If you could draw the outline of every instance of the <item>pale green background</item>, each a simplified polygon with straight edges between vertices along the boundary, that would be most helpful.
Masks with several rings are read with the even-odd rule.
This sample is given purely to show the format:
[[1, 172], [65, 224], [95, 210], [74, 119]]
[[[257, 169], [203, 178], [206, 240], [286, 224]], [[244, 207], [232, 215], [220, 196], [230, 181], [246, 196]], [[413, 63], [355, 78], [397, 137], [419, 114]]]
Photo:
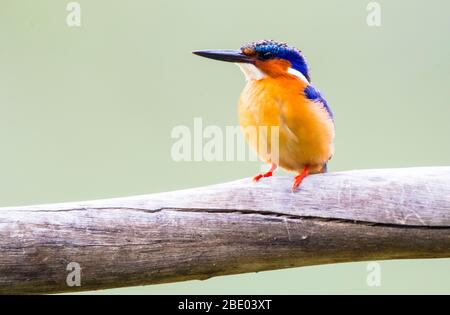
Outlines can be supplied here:
[[[446, 1], [380, 1], [382, 9], [382, 27], [368, 27], [366, 23], [366, 1], [357, 0], [323, 1], [166, 1], [140, 1], [82, 0], [82, 28], [69, 28], [66, 24], [66, 1], [34, 0], [0, 0], [0, 206], [94, 199], [157, 192], [223, 182], [253, 175], [260, 168], [257, 162], [175, 162], [170, 159], [171, 131], [177, 124], [192, 126], [194, 117], [202, 117], [206, 125], [236, 125], [236, 101], [244, 83], [242, 74], [232, 65], [204, 60], [190, 54], [190, 50], [212, 48], [237, 48], [244, 42], [266, 38], [285, 41], [302, 49], [311, 65], [313, 80], [326, 96], [334, 110], [337, 124], [336, 153], [330, 165], [331, 170], [437, 165], [450, 165], [449, 137], [450, 2]], [[106, 293], [429, 293], [450, 293], [450, 260], [382, 262], [382, 287], [372, 289], [366, 285], [366, 263], [357, 263], [312, 267], [215, 278], [209, 280], [102, 291]]]

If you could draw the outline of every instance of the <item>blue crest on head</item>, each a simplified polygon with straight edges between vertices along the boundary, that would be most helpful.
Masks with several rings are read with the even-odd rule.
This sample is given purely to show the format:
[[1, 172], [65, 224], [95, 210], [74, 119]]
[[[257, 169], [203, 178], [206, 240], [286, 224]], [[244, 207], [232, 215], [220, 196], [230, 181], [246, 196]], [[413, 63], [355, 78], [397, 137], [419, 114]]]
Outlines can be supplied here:
[[298, 71], [303, 74], [308, 81], [310, 81], [309, 70], [307, 63], [305, 59], [301, 53], [297, 48], [288, 46], [287, 44], [283, 43], [276, 42], [272, 40], [263, 40], [244, 45], [241, 49], [244, 53], [247, 51], [252, 51], [257, 54], [258, 58], [263, 60], [267, 60], [277, 58], [288, 60], [291, 64], [292, 68]]

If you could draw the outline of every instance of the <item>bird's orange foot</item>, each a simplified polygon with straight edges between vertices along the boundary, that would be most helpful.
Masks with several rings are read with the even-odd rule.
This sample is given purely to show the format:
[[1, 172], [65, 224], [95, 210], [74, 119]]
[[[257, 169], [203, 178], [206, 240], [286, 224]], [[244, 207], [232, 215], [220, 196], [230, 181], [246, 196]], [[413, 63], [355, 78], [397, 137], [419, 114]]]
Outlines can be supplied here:
[[267, 171], [269, 172], [259, 174], [253, 177], [253, 181], [257, 182], [258, 181], [262, 178], [265, 177], [269, 177], [273, 176], [273, 172], [271, 171]]
[[273, 176], [273, 172], [276, 170], [277, 166], [276, 164], [272, 164], [271, 167], [266, 173], [262, 173], [257, 175], [253, 177], [253, 181], [256, 182], [260, 180], [261, 178], [265, 177], [269, 177]]
[[291, 190], [294, 191], [299, 187], [305, 177], [308, 176], [309, 173], [308, 166], [305, 166], [303, 170], [300, 174], [296, 176], [292, 185]]

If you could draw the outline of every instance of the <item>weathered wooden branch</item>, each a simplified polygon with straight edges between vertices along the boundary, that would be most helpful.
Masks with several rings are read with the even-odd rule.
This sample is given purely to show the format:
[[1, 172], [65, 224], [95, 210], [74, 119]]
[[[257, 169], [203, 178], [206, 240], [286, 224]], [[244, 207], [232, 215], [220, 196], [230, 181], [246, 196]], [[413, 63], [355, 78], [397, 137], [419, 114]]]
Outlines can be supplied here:
[[[209, 278], [213, 276], [310, 265], [367, 260], [450, 257], [450, 167], [421, 168], [353, 171], [309, 176], [296, 193], [290, 191], [290, 177], [267, 178], [256, 184], [247, 179], [229, 183], [187, 190], [133, 197], [84, 202], [22, 207], [0, 208], [0, 293], [46, 293], [107, 288]], [[71, 287], [66, 284], [67, 266], [71, 261], [81, 265], [81, 287]]]

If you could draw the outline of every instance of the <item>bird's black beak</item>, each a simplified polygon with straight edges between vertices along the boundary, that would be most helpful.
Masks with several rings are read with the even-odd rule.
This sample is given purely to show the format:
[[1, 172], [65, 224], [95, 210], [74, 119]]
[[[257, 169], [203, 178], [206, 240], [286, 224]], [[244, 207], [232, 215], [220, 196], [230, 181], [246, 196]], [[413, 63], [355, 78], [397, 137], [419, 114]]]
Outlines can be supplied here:
[[217, 60], [228, 62], [239, 63], [253, 63], [256, 59], [252, 56], [248, 56], [244, 54], [239, 50], [199, 50], [197, 51], [193, 51], [193, 54], [207, 58]]

